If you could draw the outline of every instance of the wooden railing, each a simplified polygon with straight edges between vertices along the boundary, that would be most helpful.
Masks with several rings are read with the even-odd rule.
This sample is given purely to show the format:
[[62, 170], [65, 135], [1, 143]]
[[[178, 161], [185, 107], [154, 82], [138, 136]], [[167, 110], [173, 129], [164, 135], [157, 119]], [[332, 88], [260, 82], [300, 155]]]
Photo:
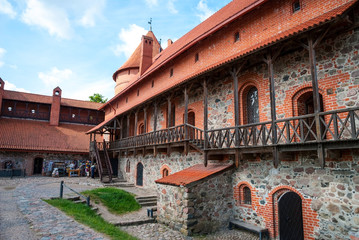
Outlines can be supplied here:
[[[90, 142], [90, 151], [92, 151], [95, 156], [97, 163], [100, 180], [101, 181], [103, 181], [103, 176], [108, 175], [110, 183], [112, 180], [112, 176], [113, 172], [109, 157], [108, 152], [109, 143], [104, 140], [102, 141], [104, 142], [98, 142], [94, 141]], [[101, 158], [100, 151], [103, 151], [103, 159]]]
[[[203, 130], [200, 129], [188, 124], [183, 124], [177, 126], [171, 127], [167, 129], [164, 129], [139, 135], [125, 138], [111, 142], [110, 143], [109, 149], [113, 150], [114, 149], [122, 149], [138, 147], [151, 146], [159, 145], [163, 144], [183, 142], [186, 141], [190, 141], [196, 144], [201, 142], [204, 138]], [[187, 137], [186, 134], [186, 127], [187, 129]]]
[[[109, 150], [132, 148], [150, 146], [188, 141], [194, 144], [202, 146], [204, 150], [238, 148], [249, 147], [268, 146], [307, 143], [316, 142], [320, 143], [332, 141], [355, 140], [359, 140], [359, 108], [349, 108], [338, 110], [320, 113], [318, 117], [314, 114], [303, 115], [301, 116], [276, 120], [274, 124], [270, 121], [258, 123], [242, 125], [237, 127], [231, 127], [207, 130], [206, 134], [203, 130], [188, 124], [184, 124], [169, 128], [147, 133], [110, 142]], [[316, 123], [319, 119], [320, 135], [316, 129]], [[273, 136], [273, 132], [276, 133], [276, 140]]]

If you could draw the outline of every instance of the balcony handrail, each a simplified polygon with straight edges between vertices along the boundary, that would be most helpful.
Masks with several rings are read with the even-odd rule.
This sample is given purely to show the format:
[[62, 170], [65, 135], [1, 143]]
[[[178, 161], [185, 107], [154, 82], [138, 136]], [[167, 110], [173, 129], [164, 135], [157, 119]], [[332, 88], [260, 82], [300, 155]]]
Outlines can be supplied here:
[[[269, 121], [215, 129], [210, 129], [206, 131], [190, 124], [183, 124], [172, 127], [121, 139], [111, 143], [111, 149], [115, 144], [118, 148], [139, 147], [187, 141], [195, 141], [200, 144], [204, 139], [205, 134], [208, 141], [207, 149], [233, 148], [253, 146], [273, 146], [281, 144], [292, 144], [310, 142], [323, 142], [343, 140], [355, 140], [359, 139], [359, 107], [327, 111], [316, 114], [308, 114], [294, 117], [279, 119], [273, 122]], [[315, 126], [317, 121], [319, 121], [321, 132], [317, 134]], [[276, 138], [274, 138], [272, 130], [275, 125]], [[186, 136], [185, 131], [185, 127], [189, 128]], [[316, 118], [319, 114], [320, 118]]]

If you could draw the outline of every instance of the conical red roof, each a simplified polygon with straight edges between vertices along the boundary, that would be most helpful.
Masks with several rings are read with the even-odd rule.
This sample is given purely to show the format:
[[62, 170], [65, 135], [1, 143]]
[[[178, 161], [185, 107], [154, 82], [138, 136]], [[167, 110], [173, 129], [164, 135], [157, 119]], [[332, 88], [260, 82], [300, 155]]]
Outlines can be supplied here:
[[[116, 76], [120, 71], [132, 68], [139, 68], [140, 64], [141, 54], [141, 43], [140, 43], [133, 53], [127, 60], [113, 75], [113, 80], [116, 81]], [[147, 31], [149, 32], [145, 35], [152, 38], [154, 42], [153, 47], [153, 51], [152, 55], [153, 57], [157, 55], [160, 51], [161, 46], [160, 45], [157, 39], [152, 31]]]

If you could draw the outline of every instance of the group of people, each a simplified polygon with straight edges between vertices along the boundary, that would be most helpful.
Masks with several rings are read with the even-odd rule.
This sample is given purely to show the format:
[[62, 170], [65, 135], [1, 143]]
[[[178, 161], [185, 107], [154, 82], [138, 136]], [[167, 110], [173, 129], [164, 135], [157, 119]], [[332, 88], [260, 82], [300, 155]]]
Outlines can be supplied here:
[[[78, 163], [74, 161], [69, 164], [68, 167], [69, 170], [74, 170], [79, 169], [79, 176], [85, 176], [93, 178], [95, 178], [95, 174], [97, 171], [97, 164], [88, 160], [88, 161], [77, 164]], [[54, 168], [52, 174], [53, 177], [58, 177], [59, 175], [59, 170], [58, 168]]]

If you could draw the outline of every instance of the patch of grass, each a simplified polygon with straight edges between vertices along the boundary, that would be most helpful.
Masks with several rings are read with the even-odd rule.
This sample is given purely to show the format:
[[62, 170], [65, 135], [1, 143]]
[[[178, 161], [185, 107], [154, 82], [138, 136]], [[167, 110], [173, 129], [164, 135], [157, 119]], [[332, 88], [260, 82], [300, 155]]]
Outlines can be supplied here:
[[98, 232], [103, 233], [110, 237], [113, 240], [135, 240], [136, 238], [119, 229], [119, 228], [107, 222], [101, 217], [96, 214], [91, 208], [84, 204], [79, 203], [75, 203], [69, 200], [61, 199], [54, 199], [50, 200], [43, 200], [48, 203], [58, 208], [64, 212], [68, 215], [74, 217], [75, 220], [88, 226]]
[[110, 212], [117, 214], [122, 214], [130, 212], [139, 210], [141, 207], [137, 202], [132, 194], [120, 189], [114, 188], [100, 188], [86, 191], [82, 192], [85, 196], [90, 196], [91, 200], [96, 202], [94, 203], [100, 202], [107, 207]]

